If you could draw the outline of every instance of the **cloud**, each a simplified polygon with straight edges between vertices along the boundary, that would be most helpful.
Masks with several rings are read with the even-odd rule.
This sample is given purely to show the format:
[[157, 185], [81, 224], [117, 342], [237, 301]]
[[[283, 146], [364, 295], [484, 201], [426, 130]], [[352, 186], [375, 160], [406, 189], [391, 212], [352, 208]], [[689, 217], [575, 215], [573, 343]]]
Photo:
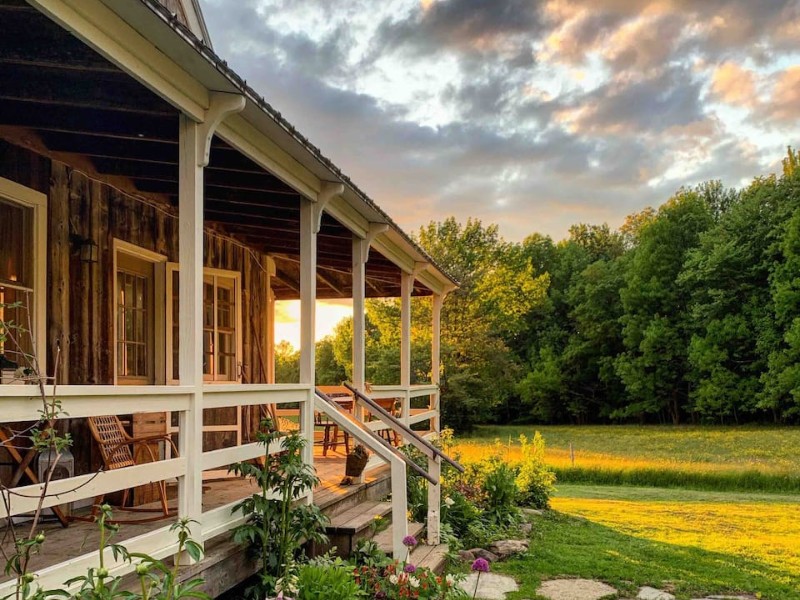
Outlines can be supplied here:
[[415, 54], [451, 50], [504, 53], [509, 50], [514, 52], [520, 37], [529, 39], [540, 29], [540, 14], [536, 3], [528, 0], [440, 0], [414, 10], [407, 18], [399, 20], [389, 17], [379, 25], [375, 39], [375, 48], [382, 52], [399, 48]]
[[561, 112], [560, 119], [572, 126], [577, 133], [587, 133], [595, 135], [606, 135], [659, 133], [674, 127], [682, 127], [704, 120], [705, 114], [701, 98], [702, 85], [685, 66], [660, 70], [653, 76], [633, 81], [625, 80], [612, 80], [574, 101], [570, 107]]
[[740, 66], [736, 62], [727, 61], [718, 66], [713, 72], [711, 84], [712, 93], [716, 95], [721, 101], [731, 105], [751, 108], [755, 106], [758, 102], [756, 91], [755, 76], [753, 72]]
[[615, 227], [630, 213], [665, 201], [680, 185], [699, 183], [704, 178], [722, 178], [730, 186], [772, 167], [787, 143], [800, 133], [796, 109], [800, 87], [797, 0], [548, 0], [386, 0], [380, 3], [358, 0], [334, 6], [325, 0], [254, 0], [232, 3], [221, 0], [202, 0], [216, 50], [277, 108], [408, 230], [453, 215], [499, 223], [504, 236], [518, 240], [537, 230], [562, 238], [571, 223], [607, 221]]
[[797, 126], [800, 122], [800, 66], [792, 66], [775, 76], [772, 90], [763, 110], [763, 114], [774, 123], [782, 125], [793, 125]]

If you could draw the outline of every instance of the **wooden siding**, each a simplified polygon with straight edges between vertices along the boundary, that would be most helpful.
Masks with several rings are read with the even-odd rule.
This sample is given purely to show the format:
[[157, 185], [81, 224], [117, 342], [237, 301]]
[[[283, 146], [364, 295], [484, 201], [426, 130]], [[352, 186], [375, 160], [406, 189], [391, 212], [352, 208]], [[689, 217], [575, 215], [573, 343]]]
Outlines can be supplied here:
[[[48, 240], [47, 351], [50, 376], [55, 366], [56, 348], [60, 345], [58, 379], [60, 384], [114, 384], [114, 344], [113, 239], [119, 239], [164, 256], [171, 262], [178, 261], [178, 220], [174, 210], [160, 205], [156, 199], [139, 199], [93, 179], [70, 166], [0, 140], [0, 176], [48, 194]], [[207, 267], [236, 271], [241, 274], [242, 300], [242, 367], [244, 383], [268, 383], [267, 325], [268, 293], [267, 257], [225, 237], [222, 231], [207, 231], [204, 240], [204, 262]], [[69, 427], [77, 443], [74, 450], [77, 472], [86, 472], [94, 461], [88, 444], [79, 440], [89, 440], [88, 429], [82, 420], [73, 420]], [[236, 408], [208, 410], [204, 420], [209, 425], [234, 423]], [[98, 263], [84, 263], [79, 258], [80, 240], [92, 240], [98, 245]], [[223, 447], [235, 442], [235, 434], [206, 433], [207, 447]], [[243, 421], [255, 425], [258, 413], [255, 407], [251, 418]]]

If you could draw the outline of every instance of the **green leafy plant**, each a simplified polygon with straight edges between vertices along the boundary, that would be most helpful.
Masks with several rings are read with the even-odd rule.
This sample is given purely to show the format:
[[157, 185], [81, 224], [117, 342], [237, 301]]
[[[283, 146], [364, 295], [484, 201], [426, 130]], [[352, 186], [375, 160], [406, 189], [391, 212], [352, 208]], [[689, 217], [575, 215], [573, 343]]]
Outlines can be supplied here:
[[384, 552], [380, 549], [375, 541], [371, 539], [362, 539], [357, 542], [351, 553], [350, 561], [357, 566], [380, 566], [388, 564], [390, 560]]
[[[234, 505], [233, 513], [242, 512], [246, 522], [233, 530], [234, 540], [241, 544], [247, 544], [259, 563], [258, 582], [246, 590], [246, 596], [262, 598], [277, 592], [282, 580], [286, 581], [292, 574], [295, 562], [301, 557], [304, 542], [327, 543], [324, 529], [328, 521], [316, 505], [297, 501], [319, 482], [312, 466], [304, 462], [303, 451], [307, 441], [299, 432], [291, 432], [284, 436], [272, 428], [271, 420], [263, 420], [257, 439], [266, 449], [262, 465], [246, 462], [237, 464], [231, 470], [238, 475], [253, 478], [260, 491]], [[270, 454], [270, 445], [281, 442], [282, 452]]]
[[297, 600], [351, 600], [366, 597], [356, 582], [351, 567], [338, 559], [328, 563], [313, 563], [301, 565], [298, 572], [297, 583], [298, 592]]
[[[79, 586], [74, 595], [62, 590], [48, 591], [44, 597], [62, 597], [78, 600], [184, 600], [189, 599], [210, 600], [209, 596], [200, 590], [204, 581], [198, 577], [185, 582], [180, 582], [178, 577], [184, 553], [196, 561], [201, 560], [203, 553], [202, 547], [191, 538], [190, 524], [194, 521], [182, 519], [172, 525], [170, 531], [177, 532], [178, 540], [178, 551], [172, 568], [144, 553], [129, 553], [124, 546], [110, 542], [119, 530], [119, 526], [111, 522], [111, 507], [103, 504], [100, 508], [98, 523], [100, 534], [100, 540], [98, 548], [98, 566], [90, 568], [85, 575], [74, 578], [64, 583], [67, 588]], [[131, 562], [135, 559], [140, 560], [135, 569], [141, 593], [134, 593], [122, 588], [122, 576], [111, 576], [105, 562], [105, 549], [110, 549], [114, 558]]]

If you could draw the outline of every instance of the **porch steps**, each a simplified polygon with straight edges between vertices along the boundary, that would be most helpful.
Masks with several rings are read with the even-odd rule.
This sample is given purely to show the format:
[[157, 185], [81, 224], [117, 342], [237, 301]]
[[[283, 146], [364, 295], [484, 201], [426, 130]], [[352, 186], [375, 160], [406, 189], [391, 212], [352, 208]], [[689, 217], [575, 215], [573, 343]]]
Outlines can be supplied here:
[[374, 537], [374, 525], [376, 518], [391, 519], [392, 506], [390, 502], [367, 500], [330, 517], [330, 523], [326, 529], [330, 542], [330, 546], [336, 546], [338, 556], [348, 557], [359, 540]]
[[412, 551], [410, 558], [410, 562], [418, 568], [423, 567], [428, 568], [437, 573], [441, 573], [446, 565], [447, 556], [449, 549], [446, 544], [440, 544], [435, 546], [419, 545]]
[[[393, 542], [392, 535], [393, 533], [392, 524], [386, 529], [377, 534], [373, 539], [379, 549], [389, 556], [393, 556]], [[421, 542], [423, 541], [422, 536], [425, 529], [424, 523], [410, 522], [408, 525], [408, 535], [411, 535]], [[405, 559], [405, 556], [401, 556], [400, 559]]]

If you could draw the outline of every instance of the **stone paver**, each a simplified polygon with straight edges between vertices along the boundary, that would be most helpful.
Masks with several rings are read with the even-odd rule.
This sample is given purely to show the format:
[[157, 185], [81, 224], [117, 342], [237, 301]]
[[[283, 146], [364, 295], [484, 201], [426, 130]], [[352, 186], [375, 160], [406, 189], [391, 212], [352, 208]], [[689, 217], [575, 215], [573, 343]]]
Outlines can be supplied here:
[[757, 597], [752, 595], [726, 595], [713, 595], [702, 598], [696, 599], [692, 600], [757, 600]]
[[551, 600], [601, 600], [605, 598], [609, 598], [616, 597], [617, 593], [616, 589], [604, 583], [598, 581], [582, 579], [558, 579], [543, 582], [537, 591], [537, 594]]
[[637, 596], [637, 600], [675, 600], [675, 596], [669, 593], [649, 586], [641, 587]]
[[[513, 578], [507, 576], [488, 572], [490, 573], [482, 573], [479, 580], [476, 598], [487, 600], [504, 600], [507, 593], [519, 590], [519, 586]], [[475, 591], [478, 573], [472, 573], [459, 585], [471, 598]]]

